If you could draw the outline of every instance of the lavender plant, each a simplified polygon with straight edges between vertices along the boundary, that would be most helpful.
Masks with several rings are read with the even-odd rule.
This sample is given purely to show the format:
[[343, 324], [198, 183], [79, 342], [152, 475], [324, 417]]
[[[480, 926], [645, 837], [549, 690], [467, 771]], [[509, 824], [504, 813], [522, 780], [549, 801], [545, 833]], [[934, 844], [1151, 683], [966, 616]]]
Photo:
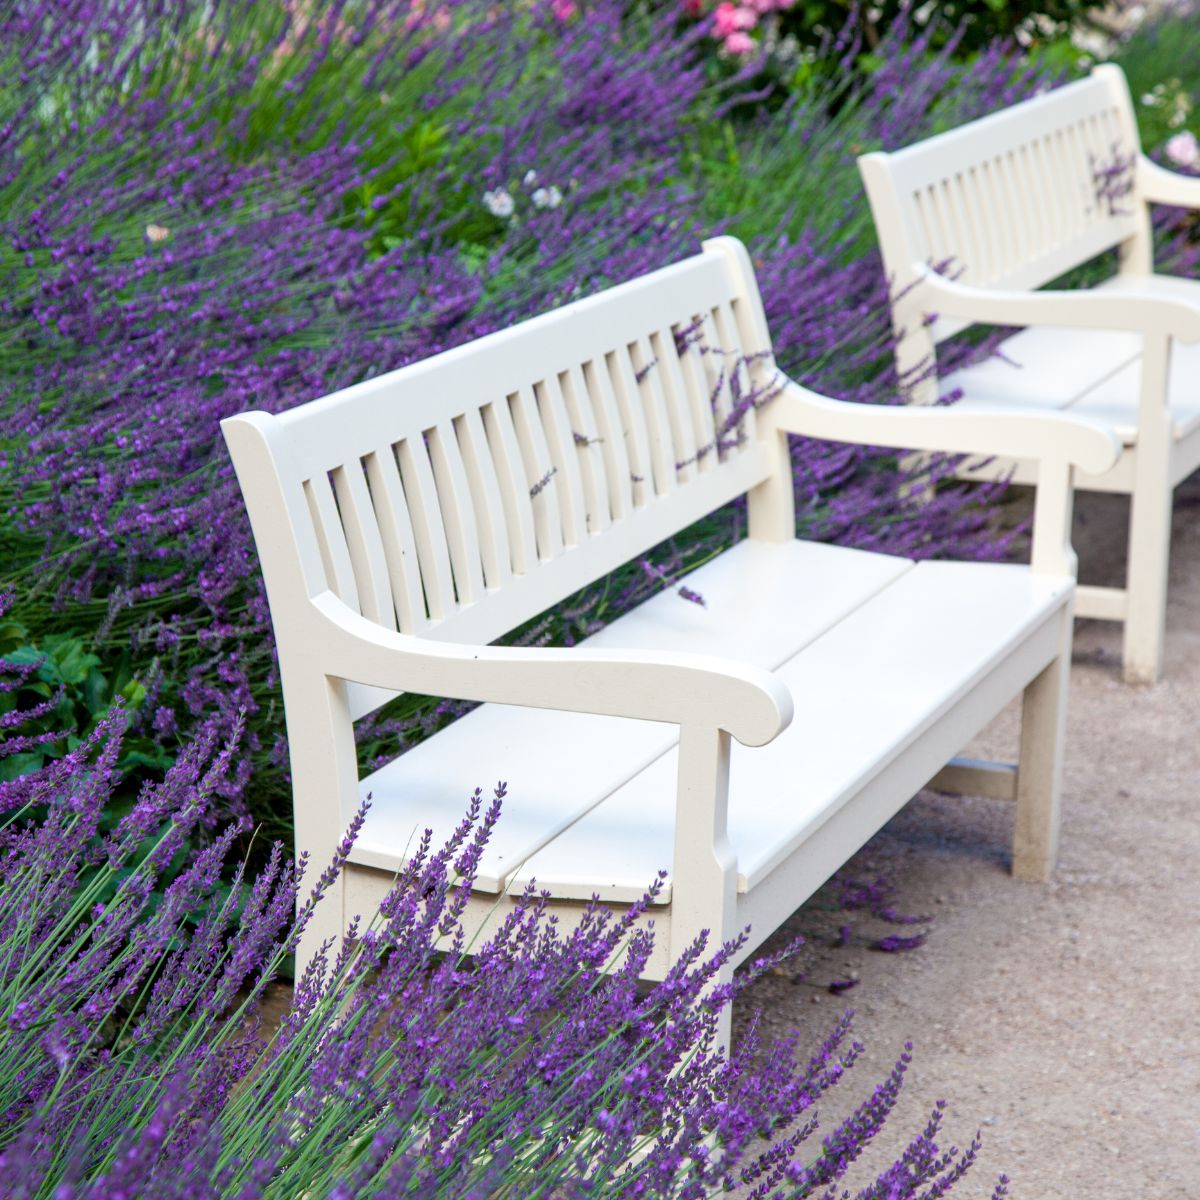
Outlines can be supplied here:
[[[74, 637], [111, 682], [141, 687], [128, 735], [149, 743], [148, 762], [173, 750], [180, 735], [212, 717], [228, 728], [246, 711], [246, 751], [217, 786], [228, 812], [242, 813], [252, 777], [254, 815], [286, 835], [288, 803], [269, 621], [248, 524], [217, 430], [220, 418], [251, 406], [277, 411], [685, 256], [714, 229], [738, 231], [753, 245], [770, 320], [786, 366], [812, 386], [855, 400], [894, 400], [884, 281], [865, 244], [853, 153], [861, 138], [915, 136], [931, 122], [999, 104], [1035, 81], [998, 53], [959, 68], [901, 29], [865, 91], [797, 100], [773, 117], [741, 116], [723, 157], [713, 147], [740, 81], [714, 93], [669, 12], [625, 12], [618, 0], [510, 6], [463, 0], [435, 7], [406, 0], [276, 4], [273, 0], [41, 0], [0, 12], [0, 43], [10, 65], [0, 86], [0, 370], [5, 384], [0, 414], [0, 548], [33, 652]], [[904, 503], [905, 478], [893, 453], [797, 442], [796, 478], [806, 533], [895, 552], [998, 556], [1006, 551], [976, 500], [946, 483], [931, 506]], [[571, 601], [534, 636], [568, 640], [637, 599], [652, 575], [638, 565], [606, 586]], [[364, 756], [393, 752], [454, 715], [455, 706], [410, 696], [364, 733]], [[651, 557], [662, 578], [710, 554], [740, 531], [736, 507]]]
[[[353, 946], [320, 955], [301, 979], [278, 1026], [265, 1026], [258, 1011], [265, 989], [344, 860], [353, 830], [293, 919], [300, 879], [278, 843], [253, 883], [237, 869], [231, 889], [218, 882], [232, 830], [189, 857], [165, 891], [159, 882], [192, 827], [212, 812], [215, 785], [235, 768], [236, 748], [208, 730], [110, 833], [100, 823], [115, 777], [124, 717], [115, 711], [85, 747], [0, 788], [0, 1192], [13, 1198], [214, 1197], [704, 1197], [738, 1184], [751, 1196], [831, 1196], [861, 1153], [882, 1131], [903, 1084], [910, 1048], [870, 1096], [816, 1144], [818, 1098], [840, 1081], [859, 1053], [846, 1016], [807, 1060], [793, 1038], [762, 1045], [754, 1030], [732, 1056], [714, 1044], [717, 1019], [732, 990], [711, 983], [733, 944], [706, 958], [702, 938], [659, 985], [638, 985], [654, 936], [635, 912], [618, 921], [596, 904], [571, 932], [562, 932], [532, 889], [493, 939], [468, 948], [460, 919], [481, 850], [499, 814], [503, 788], [488, 805], [477, 792], [460, 827], [443, 848], [423, 840], [376, 917], [358, 928]], [[945, 1195], [973, 1163], [977, 1142], [961, 1153], [939, 1149], [941, 1106], [862, 1196], [895, 1199]], [[0, 689], [21, 678], [19, 665], [0, 678]]]

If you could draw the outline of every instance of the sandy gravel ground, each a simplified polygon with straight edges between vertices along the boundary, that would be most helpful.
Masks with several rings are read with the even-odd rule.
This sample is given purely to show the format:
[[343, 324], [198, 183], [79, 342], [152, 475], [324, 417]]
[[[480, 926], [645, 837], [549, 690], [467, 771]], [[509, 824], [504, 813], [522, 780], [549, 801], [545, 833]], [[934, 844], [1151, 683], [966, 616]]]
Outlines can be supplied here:
[[[848, 1005], [867, 1052], [842, 1085], [841, 1109], [884, 1076], [907, 1037], [916, 1044], [915, 1060], [885, 1148], [894, 1153], [903, 1134], [918, 1129], [937, 1098], [948, 1100], [945, 1144], [964, 1145], [979, 1128], [985, 1141], [976, 1170], [953, 1194], [967, 1200], [989, 1196], [997, 1174], [1008, 1173], [1013, 1200], [1081, 1200], [1086, 1197], [1200, 1200], [1200, 746], [1200, 487], [1193, 480], [1176, 498], [1165, 680], [1153, 688], [1126, 688], [1119, 679], [1119, 627], [1101, 622], [1077, 623], [1065, 777], [1063, 833], [1058, 869], [1049, 885], [1019, 883], [1007, 871], [1012, 809], [1001, 802], [922, 793], [850, 862], [852, 878], [891, 877], [900, 911], [933, 914], [927, 944], [906, 954], [884, 954], [860, 944], [832, 949], [829, 934], [845, 921], [820, 894], [794, 916], [788, 930], [816, 934], [797, 962], [809, 982], [778, 973], [755, 983], [735, 1013], [740, 1026], [757, 1005], [772, 1032], [798, 1026], [811, 1046]], [[1085, 495], [1078, 504], [1076, 541], [1087, 582], [1120, 582], [1127, 500]], [[976, 751], [1012, 757], [1017, 713], [1009, 711], [978, 742]], [[816, 985], [857, 972], [861, 983], [839, 998]], [[866, 921], [859, 933], [906, 932]], [[828, 1130], [839, 1105], [824, 1106], [822, 1127]], [[873, 1157], [847, 1184], [865, 1183]]]

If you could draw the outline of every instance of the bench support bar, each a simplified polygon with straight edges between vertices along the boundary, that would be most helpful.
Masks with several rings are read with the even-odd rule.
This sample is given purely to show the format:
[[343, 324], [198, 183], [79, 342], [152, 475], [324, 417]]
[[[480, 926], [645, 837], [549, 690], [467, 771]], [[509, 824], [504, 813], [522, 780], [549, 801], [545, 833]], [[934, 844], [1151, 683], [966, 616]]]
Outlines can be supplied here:
[[957, 756], [938, 772], [927, 786], [932, 790], [959, 795], [979, 796], [1015, 802], [1017, 794], [1017, 763], [1002, 763]]

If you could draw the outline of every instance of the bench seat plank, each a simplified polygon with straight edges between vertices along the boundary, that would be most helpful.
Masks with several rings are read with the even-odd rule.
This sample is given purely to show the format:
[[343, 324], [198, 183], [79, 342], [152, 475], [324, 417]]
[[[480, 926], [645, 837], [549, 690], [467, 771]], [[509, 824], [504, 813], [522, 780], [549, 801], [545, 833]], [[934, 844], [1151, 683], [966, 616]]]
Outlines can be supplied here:
[[[1142, 337], [1133, 333], [1042, 326], [1023, 329], [1003, 342], [999, 354], [979, 364], [949, 374], [938, 383], [941, 394], [960, 389], [965, 409], [1004, 404], [1069, 411], [1110, 424], [1127, 446], [1137, 442]], [[1179, 442], [1200, 429], [1200, 345], [1174, 344], [1167, 392], [1174, 438]], [[1158, 294], [1200, 304], [1200, 281], [1161, 276], [1117, 276], [1097, 286], [1097, 290]]]
[[[506, 779], [513, 797], [483, 857], [476, 887], [499, 892], [512, 869], [675, 744], [678, 728], [651, 722], [503, 705], [484, 705], [360, 781], [360, 796], [372, 795], [372, 807], [349, 861], [394, 872], [406, 858], [428, 826], [439, 843], [459, 822], [472, 789]], [[687, 576], [686, 583], [703, 597], [704, 605], [688, 602], [670, 587], [584, 641], [591, 648], [666, 650], [725, 656], [773, 670], [912, 568], [910, 560], [804, 541], [778, 544], [744, 541]]]
[[[778, 672], [794, 697], [797, 712], [792, 725], [771, 744], [749, 753], [734, 751], [730, 776], [729, 838], [739, 863], [739, 892], [750, 891], [912, 744], [956, 706], [996, 665], [1007, 660], [1064, 605], [1072, 586], [1067, 579], [1033, 575], [1016, 565], [922, 561], [782, 666]], [[660, 869], [671, 868], [677, 755], [673, 748], [541, 850], [512, 879], [517, 890], [533, 879], [562, 898], [634, 901]], [[1026, 666], [1031, 679], [1047, 661], [1039, 651]], [[949, 746], [937, 766], [963, 747]], [[993, 714], [980, 712], [975, 727], [981, 727]], [[872, 824], [863, 828], [863, 841], [876, 831]], [[830, 875], [842, 863], [829, 862]]]

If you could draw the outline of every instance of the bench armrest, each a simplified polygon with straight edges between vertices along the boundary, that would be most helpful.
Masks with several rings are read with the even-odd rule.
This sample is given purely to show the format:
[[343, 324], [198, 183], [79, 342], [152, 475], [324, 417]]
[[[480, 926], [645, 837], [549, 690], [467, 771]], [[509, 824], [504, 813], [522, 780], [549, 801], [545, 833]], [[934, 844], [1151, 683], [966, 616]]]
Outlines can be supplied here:
[[307, 633], [328, 674], [364, 685], [463, 699], [625, 717], [725, 730], [745, 745], [765, 745], [787, 727], [793, 716], [792, 698], [786, 687], [767, 670], [705, 655], [463, 645], [400, 634], [362, 617], [331, 592], [323, 592], [312, 600], [316, 626]]
[[1106, 290], [1019, 291], [972, 286], [948, 279], [922, 264], [920, 282], [913, 289], [913, 300], [928, 312], [987, 324], [1021, 326], [1056, 326], [1168, 335], [1188, 344], [1200, 341], [1200, 305], [1132, 289]]
[[1044, 412], [975, 406], [969, 411], [958, 411], [952, 407], [888, 406], [838, 401], [812, 392], [789, 380], [773, 404], [780, 406], [775, 419], [787, 432], [835, 441], [915, 450], [1038, 460], [1051, 458], [1072, 464], [1094, 475], [1112, 468], [1122, 451], [1122, 443], [1113, 430], [1098, 420], [1051, 411]]
[[1142, 155], [1137, 162], [1137, 184], [1142, 197], [1146, 202], [1183, 208], [1200, 209], [1200, 177], [1186, 175], [1170, 171]]

